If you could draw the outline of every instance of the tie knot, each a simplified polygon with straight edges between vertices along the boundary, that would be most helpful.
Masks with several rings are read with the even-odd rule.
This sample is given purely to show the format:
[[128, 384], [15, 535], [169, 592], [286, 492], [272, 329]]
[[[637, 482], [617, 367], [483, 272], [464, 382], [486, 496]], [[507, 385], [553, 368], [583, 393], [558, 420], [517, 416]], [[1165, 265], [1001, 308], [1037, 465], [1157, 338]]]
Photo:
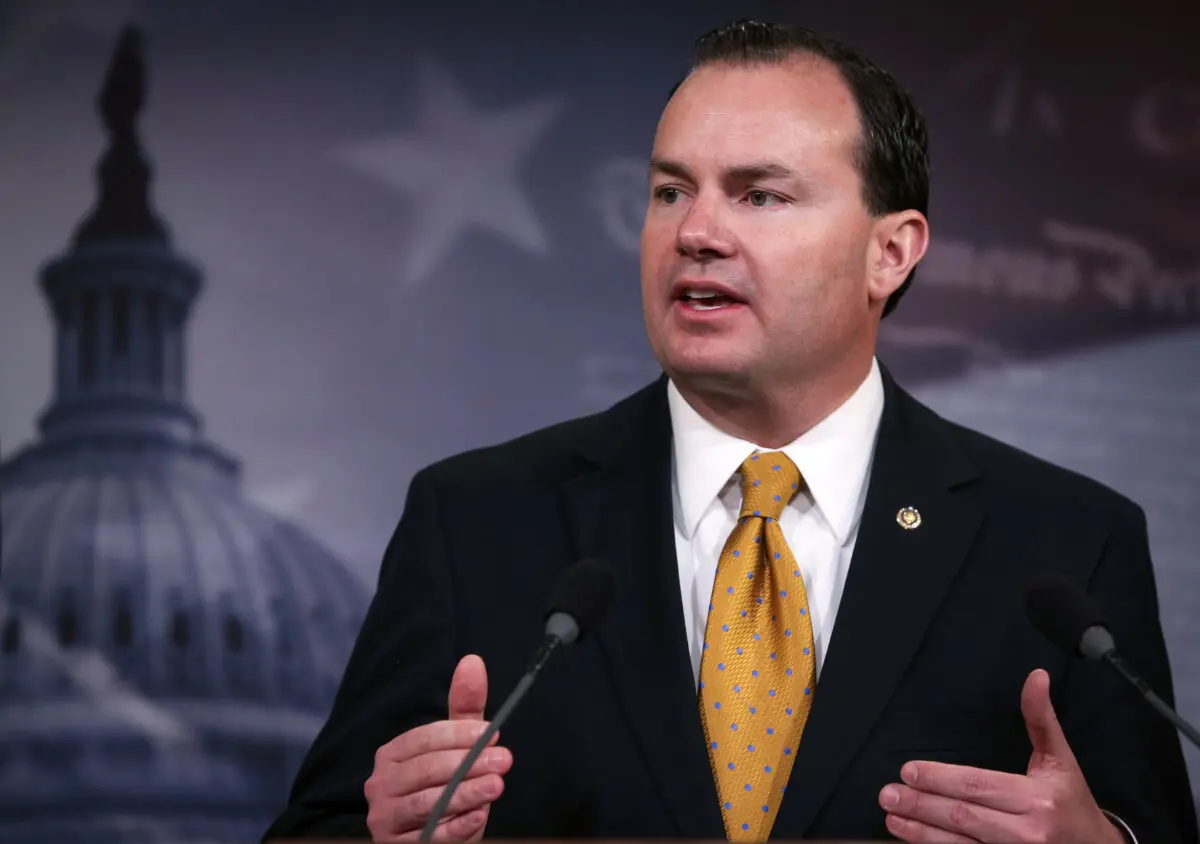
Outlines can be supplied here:
[[740, 517], [759, 516], [778, 520], [783, 509], [799, 489], [800, 473], [794, 463], [782, 452], [759, 453], [752, 455], [744, 461], [741, 467], [743, 478], [743, 500]]

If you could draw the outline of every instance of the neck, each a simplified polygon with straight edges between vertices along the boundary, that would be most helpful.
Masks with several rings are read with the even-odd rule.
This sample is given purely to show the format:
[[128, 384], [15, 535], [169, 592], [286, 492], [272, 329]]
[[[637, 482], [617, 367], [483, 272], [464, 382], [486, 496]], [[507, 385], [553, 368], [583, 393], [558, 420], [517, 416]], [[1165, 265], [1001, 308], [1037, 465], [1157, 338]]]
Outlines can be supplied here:
[[778, 449], [792, 442], [817, 425], [847, 401], [862, 384], [869, 374], [872, 360], [868, 359], [833, 377], [828, 376], [802, 383], [766, 387], [747, 383], [734, 384], [687, 377], [673, 379], [682, 396], [706, 421], [728, 434], [768, 449]]

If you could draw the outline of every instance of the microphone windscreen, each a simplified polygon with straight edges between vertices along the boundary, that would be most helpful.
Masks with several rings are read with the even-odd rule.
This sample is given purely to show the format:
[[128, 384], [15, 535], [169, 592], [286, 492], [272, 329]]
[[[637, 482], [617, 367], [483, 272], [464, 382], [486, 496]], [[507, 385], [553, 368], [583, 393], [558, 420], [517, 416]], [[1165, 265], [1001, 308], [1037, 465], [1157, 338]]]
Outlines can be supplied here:
[[609, 563], [596, 559], [585, 559], [578, 562], [565, 572], [558, 583], [553, 594], [547, 617], [556, 613], [564, 613], [574, 618], [579, 628], [578, 639], [586, 637], [600, 625], [614, 601], [616, 593], [616, 572]]
[[1043, 574], [1030, 581], [1025, 594], [1025, 608], [1028, 619], [1036, 630], [1061, 649], [1075, 656], [1083, 655], [1080, 646], [1084, 631], [1094, 626], [1106, 626], [1106, 622], [1100, 611], [1079, 585], [1064, 576], [1056, 574]]

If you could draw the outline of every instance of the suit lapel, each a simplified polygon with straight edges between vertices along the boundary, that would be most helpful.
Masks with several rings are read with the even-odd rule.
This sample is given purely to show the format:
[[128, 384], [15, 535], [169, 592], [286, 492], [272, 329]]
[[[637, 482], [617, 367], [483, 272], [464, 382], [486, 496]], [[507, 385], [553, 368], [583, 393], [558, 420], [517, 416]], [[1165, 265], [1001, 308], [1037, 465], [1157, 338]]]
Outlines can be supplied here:
[[[951, 439], [946, 424], [899, 389], [885, 372], [885, 402], [864, 511], [848, 576], [810, 715], [772, 837], [802, 839], [877, 720], [909, 664], [969, 548], [982, 518], [982, 507], [966, 484], [975, 474]], [[921, 517], [920, 526], [906, 530], [897, 521], [899, 510], [913, 506]]]
[[724, 838], [724, 830], [706, 748], [690, 661], [680, 591], [673, 527], [670, 422], [663, 379], [605, 416], [593, 440], [590, 469], [564, 483], [565, 514], [573, 530], [577, 557], [597, 556], [613, 564], [619, 572], [619, 592], [610, 617], [597, 635], [615, 690], [664, 803], [682, 838]]

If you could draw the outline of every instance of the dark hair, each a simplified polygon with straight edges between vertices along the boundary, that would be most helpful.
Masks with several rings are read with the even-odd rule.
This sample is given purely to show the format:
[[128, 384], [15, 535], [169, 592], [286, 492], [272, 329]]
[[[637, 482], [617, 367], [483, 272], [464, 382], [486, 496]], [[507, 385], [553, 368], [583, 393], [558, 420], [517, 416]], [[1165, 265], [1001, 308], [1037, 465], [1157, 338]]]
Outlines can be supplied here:
[[[692, 70], [707, 65], [727, 64], [731, 65], [776, 64], [806, 53], [833, 64], [851, 91], [859, 114], [862, 138], [854, 159], [863, 183], [863, 200], [870, 213], [878, 216], [912, 208], [928, 215], [929, 175], [928, 137], [924, 118], [909, 93], [887, 72], [843, 43], [797, 26], [740, 20], [709, 32], [696, 40]], [[883, 316], [889, 315], [911, 284], [915, 269], [886, 301]]]

